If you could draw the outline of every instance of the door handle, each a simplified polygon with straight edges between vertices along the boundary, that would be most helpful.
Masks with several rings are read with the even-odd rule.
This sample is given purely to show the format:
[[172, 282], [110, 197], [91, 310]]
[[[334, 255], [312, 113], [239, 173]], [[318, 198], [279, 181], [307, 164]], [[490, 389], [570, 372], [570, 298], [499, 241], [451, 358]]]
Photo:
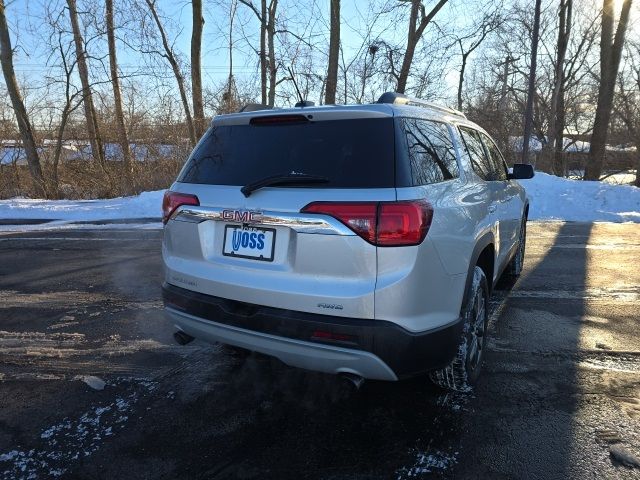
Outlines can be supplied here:
[[490, 205], [488, 208], [489, 213], [494, 213], [496, 210], [496, 206], [494, 205]]

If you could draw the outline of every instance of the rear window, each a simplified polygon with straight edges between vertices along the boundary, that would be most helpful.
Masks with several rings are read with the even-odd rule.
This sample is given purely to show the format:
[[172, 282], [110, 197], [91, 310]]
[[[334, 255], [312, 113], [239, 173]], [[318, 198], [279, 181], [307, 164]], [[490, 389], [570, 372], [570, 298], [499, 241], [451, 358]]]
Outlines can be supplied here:
[[376, 119], [339, 120], [297, 123], [215, 126], [210, 128], [191, 154], [178, 178], [178, 182], [220, 185], [244, 185], [266, 177], [294, 172], [328, 177], [329, 183], [313, 184], [313, 188], [382, 188], [395, 186], [394, 163], [394, 127], [392, 118], [374, 118]]

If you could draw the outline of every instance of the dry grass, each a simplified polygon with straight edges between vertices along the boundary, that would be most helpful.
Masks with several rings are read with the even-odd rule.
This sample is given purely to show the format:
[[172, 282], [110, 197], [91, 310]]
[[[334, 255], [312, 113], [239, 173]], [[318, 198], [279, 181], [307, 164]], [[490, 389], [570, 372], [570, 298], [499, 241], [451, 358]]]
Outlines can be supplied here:
[[[185, 159], [163, 159], [134, 162], [133, 169], [133, 186], [129, 187], [122, 162], [107, 161], [104, 168], [95, 161], [66, 161], [60, 164], [58, 170], [58, 182], [57, 189], [53, 178], [52, 166], [44, 163], [43, 170], [47, 184], [47, 190], [49, 198], [83, 199], [110, 198], [134, 194], [144, 191], [166, 189], [175, 179]], [[26, 197], [34, 197], [34, 191], [31, 176], [27, 166], [17, 165], [1, 165], [0, 170], [0, 200], [19, 196]]]

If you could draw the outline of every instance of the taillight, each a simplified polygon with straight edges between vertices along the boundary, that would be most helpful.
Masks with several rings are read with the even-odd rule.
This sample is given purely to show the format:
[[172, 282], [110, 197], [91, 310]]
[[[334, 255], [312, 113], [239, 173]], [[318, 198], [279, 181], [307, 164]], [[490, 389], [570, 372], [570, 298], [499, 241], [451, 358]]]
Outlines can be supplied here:
[[180, 192], [167, 191], [164, 193], [162, 206], [163, 216], [162, 221], [166, 224], [170, 217], [177, 208], [183, 205], [200, 206], [199, 200], [196, 195], [180, 193]]
[[433, 214], [433, 210], [430, 204], [425, 201], [408, 201], [404, 202], [381, 203], [378, 216], [377, 239], [377, 245], [384, 246], [416, 245], [421, 243], [424, 239], [431, 224]]
[[343, 203], [321, 202], [314, 202], [303, 208], [301, 212], [310, 213], [316, 213], [329, 215], [339, 220], [367, 241], [375, 244], [376, 232], [377, 203]]
[[331, 216], [339, 220], [368, 242], [378, 246], [407, 246], [420, 244], [424, 239], [430, 227], [433, 215], [433, 209], [429, 203], [423, 200], [416, 200], [412, 201], [380, 202], [313, 202], [303, 208], [302, 213], [317, 213]]

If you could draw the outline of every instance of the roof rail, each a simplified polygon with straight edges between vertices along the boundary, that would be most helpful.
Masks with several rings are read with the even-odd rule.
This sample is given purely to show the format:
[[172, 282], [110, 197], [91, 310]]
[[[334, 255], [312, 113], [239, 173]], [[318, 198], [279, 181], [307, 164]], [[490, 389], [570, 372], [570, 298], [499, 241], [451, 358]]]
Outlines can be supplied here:
[[255, 103], [248, 103], [238, 110], [238, 113], [245, 112], [252, 112], [256, 111], [273, 109], [273, 107], [268, 105], [261, 104]]
[[467, 119], [464, 113], [458, 110], [443, 106], [430, 102], [414, 98], [401, 93], [393, 92], [385, 92], [378, 99], [377, 103], [382, 104], [407, 105], [425, 107], [441, 111], [453, 115]]

